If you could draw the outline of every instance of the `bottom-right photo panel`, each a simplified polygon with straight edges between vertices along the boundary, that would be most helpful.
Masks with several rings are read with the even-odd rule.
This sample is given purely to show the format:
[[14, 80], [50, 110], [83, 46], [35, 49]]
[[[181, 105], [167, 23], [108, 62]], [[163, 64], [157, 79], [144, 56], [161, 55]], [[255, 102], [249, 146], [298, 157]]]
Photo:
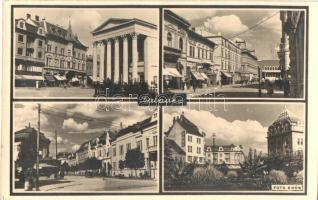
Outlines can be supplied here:
[[230, 102], [224, 103], [219, 102], [213, 103], [191, 102], [187, 106], [173, 107], [163, 107], [163, 138], [163, 188], [164, 192], [173, 193], [214, 193], [230, 192], [237, 193], [305, 193], [306, 189], [306, 143], [306, 108], [305, 103], [287, 103], [283, 102], [269, 103], [258, 103], [244, 102], [234, 103]]

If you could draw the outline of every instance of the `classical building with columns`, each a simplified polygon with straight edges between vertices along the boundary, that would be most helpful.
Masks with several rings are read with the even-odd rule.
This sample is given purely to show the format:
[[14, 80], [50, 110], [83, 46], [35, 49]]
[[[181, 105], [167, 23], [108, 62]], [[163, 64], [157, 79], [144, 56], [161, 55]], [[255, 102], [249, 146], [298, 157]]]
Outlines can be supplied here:
[[103, 23], [94, 30], [92, 31], [93, 39], [93, 74], [92, 79], [96, 82], [102, 82], [108, 79], [115, 83], [119, 83], [140, 82], [145, 81], [151, 86], [157, 87], [158, 83], [159, 50], [158, 31], [157, 25], [136, 18], [130, 19], [126, 19], [110, 18]]

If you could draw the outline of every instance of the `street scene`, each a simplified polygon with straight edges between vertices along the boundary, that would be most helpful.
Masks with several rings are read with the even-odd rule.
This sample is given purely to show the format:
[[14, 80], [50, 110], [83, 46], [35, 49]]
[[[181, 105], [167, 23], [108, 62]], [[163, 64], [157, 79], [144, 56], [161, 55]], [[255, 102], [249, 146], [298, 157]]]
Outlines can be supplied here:
[[187, 93], [189, 97], [206, 98], [230, 97], [249, 98], [304, 98], [305, 50], [305, 11], [301, 10], [288, 11], [273, 9], [260, 9], [256, 10], [250, 9], [217, 9], [207, 8], [203, 9], [189, 8], [164, 9], [163, 37], [163, 54], [164, 58], [163, 73], [163, 88], [166, 93]]
[[63, 8], [14, 8], [14, 15], [14, 64], [14, 91], [15, 97], [25, 98], [38, 97], [88, 97], [105, 96], [110, 97], [135, 95], [148, 93], [153, 94], [157, 93], [159, 69], [159, 49], [158, 26], [159, 14], [158, 9], [142, 9], [142, 13], [139, 9], [100, 9], [78, 8], [71, 9]]
[[268, 191], [275, 192], [293, 192], [304, 193], [304, 185], [305, 125], [305, 105], [301, 103], [270, 103], [264, 104], [242, 103], [233, 103], [225, 105], [221, 103], [212, 106], [206, 103], [190, 103], [182, 109], [173, 107], [165, 108], [163, 119], [164, 143], [164, 170], [163, 175], [165, 192], [176, 192], [180, 191], [193, 192], [207, 191], [212, 192], [227, 191], [246, 192]]
[[157, 193], [159, 177], [158, 142], [158, 119], [156, 107], [143, 108], [131, 103], [122, 104], [118, 103], [93, 103], [89, 104], [81, 103], [74, 104], [66, 103], [15, 103], [13, 119], [14, 125], [13, 163], [14, 171], [14, 192], [50, 191], [59, 192], [63, 191], [74, 192], [84, 192], [99, 191], [108, 192]]

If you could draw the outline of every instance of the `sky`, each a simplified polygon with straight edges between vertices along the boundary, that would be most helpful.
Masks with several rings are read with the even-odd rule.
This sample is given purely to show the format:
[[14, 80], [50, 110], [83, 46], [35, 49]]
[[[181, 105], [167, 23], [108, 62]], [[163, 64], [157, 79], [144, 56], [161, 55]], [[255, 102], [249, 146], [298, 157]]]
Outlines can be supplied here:
[[282, 104], [270, 103], [266, 104], [262, 103], [256, 104], [244, 103], [228, 104], [224, 107], [224, 103], [218, 104], [190, 103], [183, 108], [179, 107], [165, 107], [163, 119], [163, 130], [167, 131], [172, 124], [173, 118], [175, 116], [179, 116], [183, 111], [185, 116], [202, 130], [206, 133], [206, 141], [212, 141], [212, 134], [216, 132], [216, 143], [222, 145], [230, 145], [228, 144], [243, 145], [245, 154], [250, 147], [267, 154], [267, 141], [266, 139], [268, 127], [277, 119], [279, 115], [285, 108], [301, 119], [305, 119], [304, 114], [304, 104], [298, 103], [290, 103]]
[[[119, 130], [122, 122], [123, 128], [150, 117], [154, 113], [155, 107], [140, 107], [131, 103], [119, 104], [121, 103], [104, 103], [100, 104], [92, 103], [80, 103], [74, 104], [58, 103], [42, 103], [40, 119], [41, 125], [40, 130], [51, 140], [50, 149], [50, 154], [53, 158], [55, 155], [55, 129], [57, 133], [58, 152], [71, 152], [76, 151], [79, 146], [84, 142], [97, 136], [100, 136], [105, 130]], [[13, 130], [15, 132], [25, 128], [30, 123], [31, 127], [37, 128], [38, 115], [37, 114], [37, 104], [33, 103], [16, 103], [14, 107], [13, 120], [14, 127]]]
[[[279, 45], [281, 36], [281, 24], [279, 10], [273, 9], [227, 9], [205, 8], [196, 9], [174, 8], [176, 9], [169, 9], [189, 21], [192, 27], [204, 27], [211, 32], [215, 34], [220, 33], [228, 38], [236, 38], [246, 40], [249, 49], [257, 51], [255, 52], [259, 60], [270, 59], [278, 59], [275, 48]], [[260, 25], [236, 37], [233, 37], [247, 30], [267, 18], [270, 18]]]
[[71, 22], [73, 32], [77, 34], [80, 41], [89, 47], [88, 53], [92, 55], [92, 38], [91, 31], [106, 21], [110, 18], [138, 18], [143, 20], [154, 24], [158, 26], [159, 22], [159, 9], [148, 9], [141, 8], [137, 9], [127, 8], [120, 8], [116, 9], [112, 8], [14, 8], [14, 18], [26, 18], [27, 13], [31, 14], [31, 18], [34, 19], [35, 15], [39, 15], [40, 19], [45, 18], [49, 22], [60, 25], [64, 28], [67, 28], [69, 24], [69, 19]]

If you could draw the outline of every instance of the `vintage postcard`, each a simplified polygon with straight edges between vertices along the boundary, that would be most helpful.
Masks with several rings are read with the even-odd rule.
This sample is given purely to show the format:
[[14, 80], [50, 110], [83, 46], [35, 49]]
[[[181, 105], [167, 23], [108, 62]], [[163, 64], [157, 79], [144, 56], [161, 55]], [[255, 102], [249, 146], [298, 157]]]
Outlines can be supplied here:
[[0, 199], [54, 199], [58, 198], [109, 199], [185, 199], [271, 199], [315, 200], [318, 196], [318, 138], [315, 122], [315, 106], [318, 96], [314, 86], [318, 72], [315, 46], [318, 30], [314, 23], [317, 16], [318, 3], [310, 1], [231, 1], [143, 1], [139, 2], [117, 1], [35, 1], [3, 1], [3, 48], [2, 104], [0, 186]]

